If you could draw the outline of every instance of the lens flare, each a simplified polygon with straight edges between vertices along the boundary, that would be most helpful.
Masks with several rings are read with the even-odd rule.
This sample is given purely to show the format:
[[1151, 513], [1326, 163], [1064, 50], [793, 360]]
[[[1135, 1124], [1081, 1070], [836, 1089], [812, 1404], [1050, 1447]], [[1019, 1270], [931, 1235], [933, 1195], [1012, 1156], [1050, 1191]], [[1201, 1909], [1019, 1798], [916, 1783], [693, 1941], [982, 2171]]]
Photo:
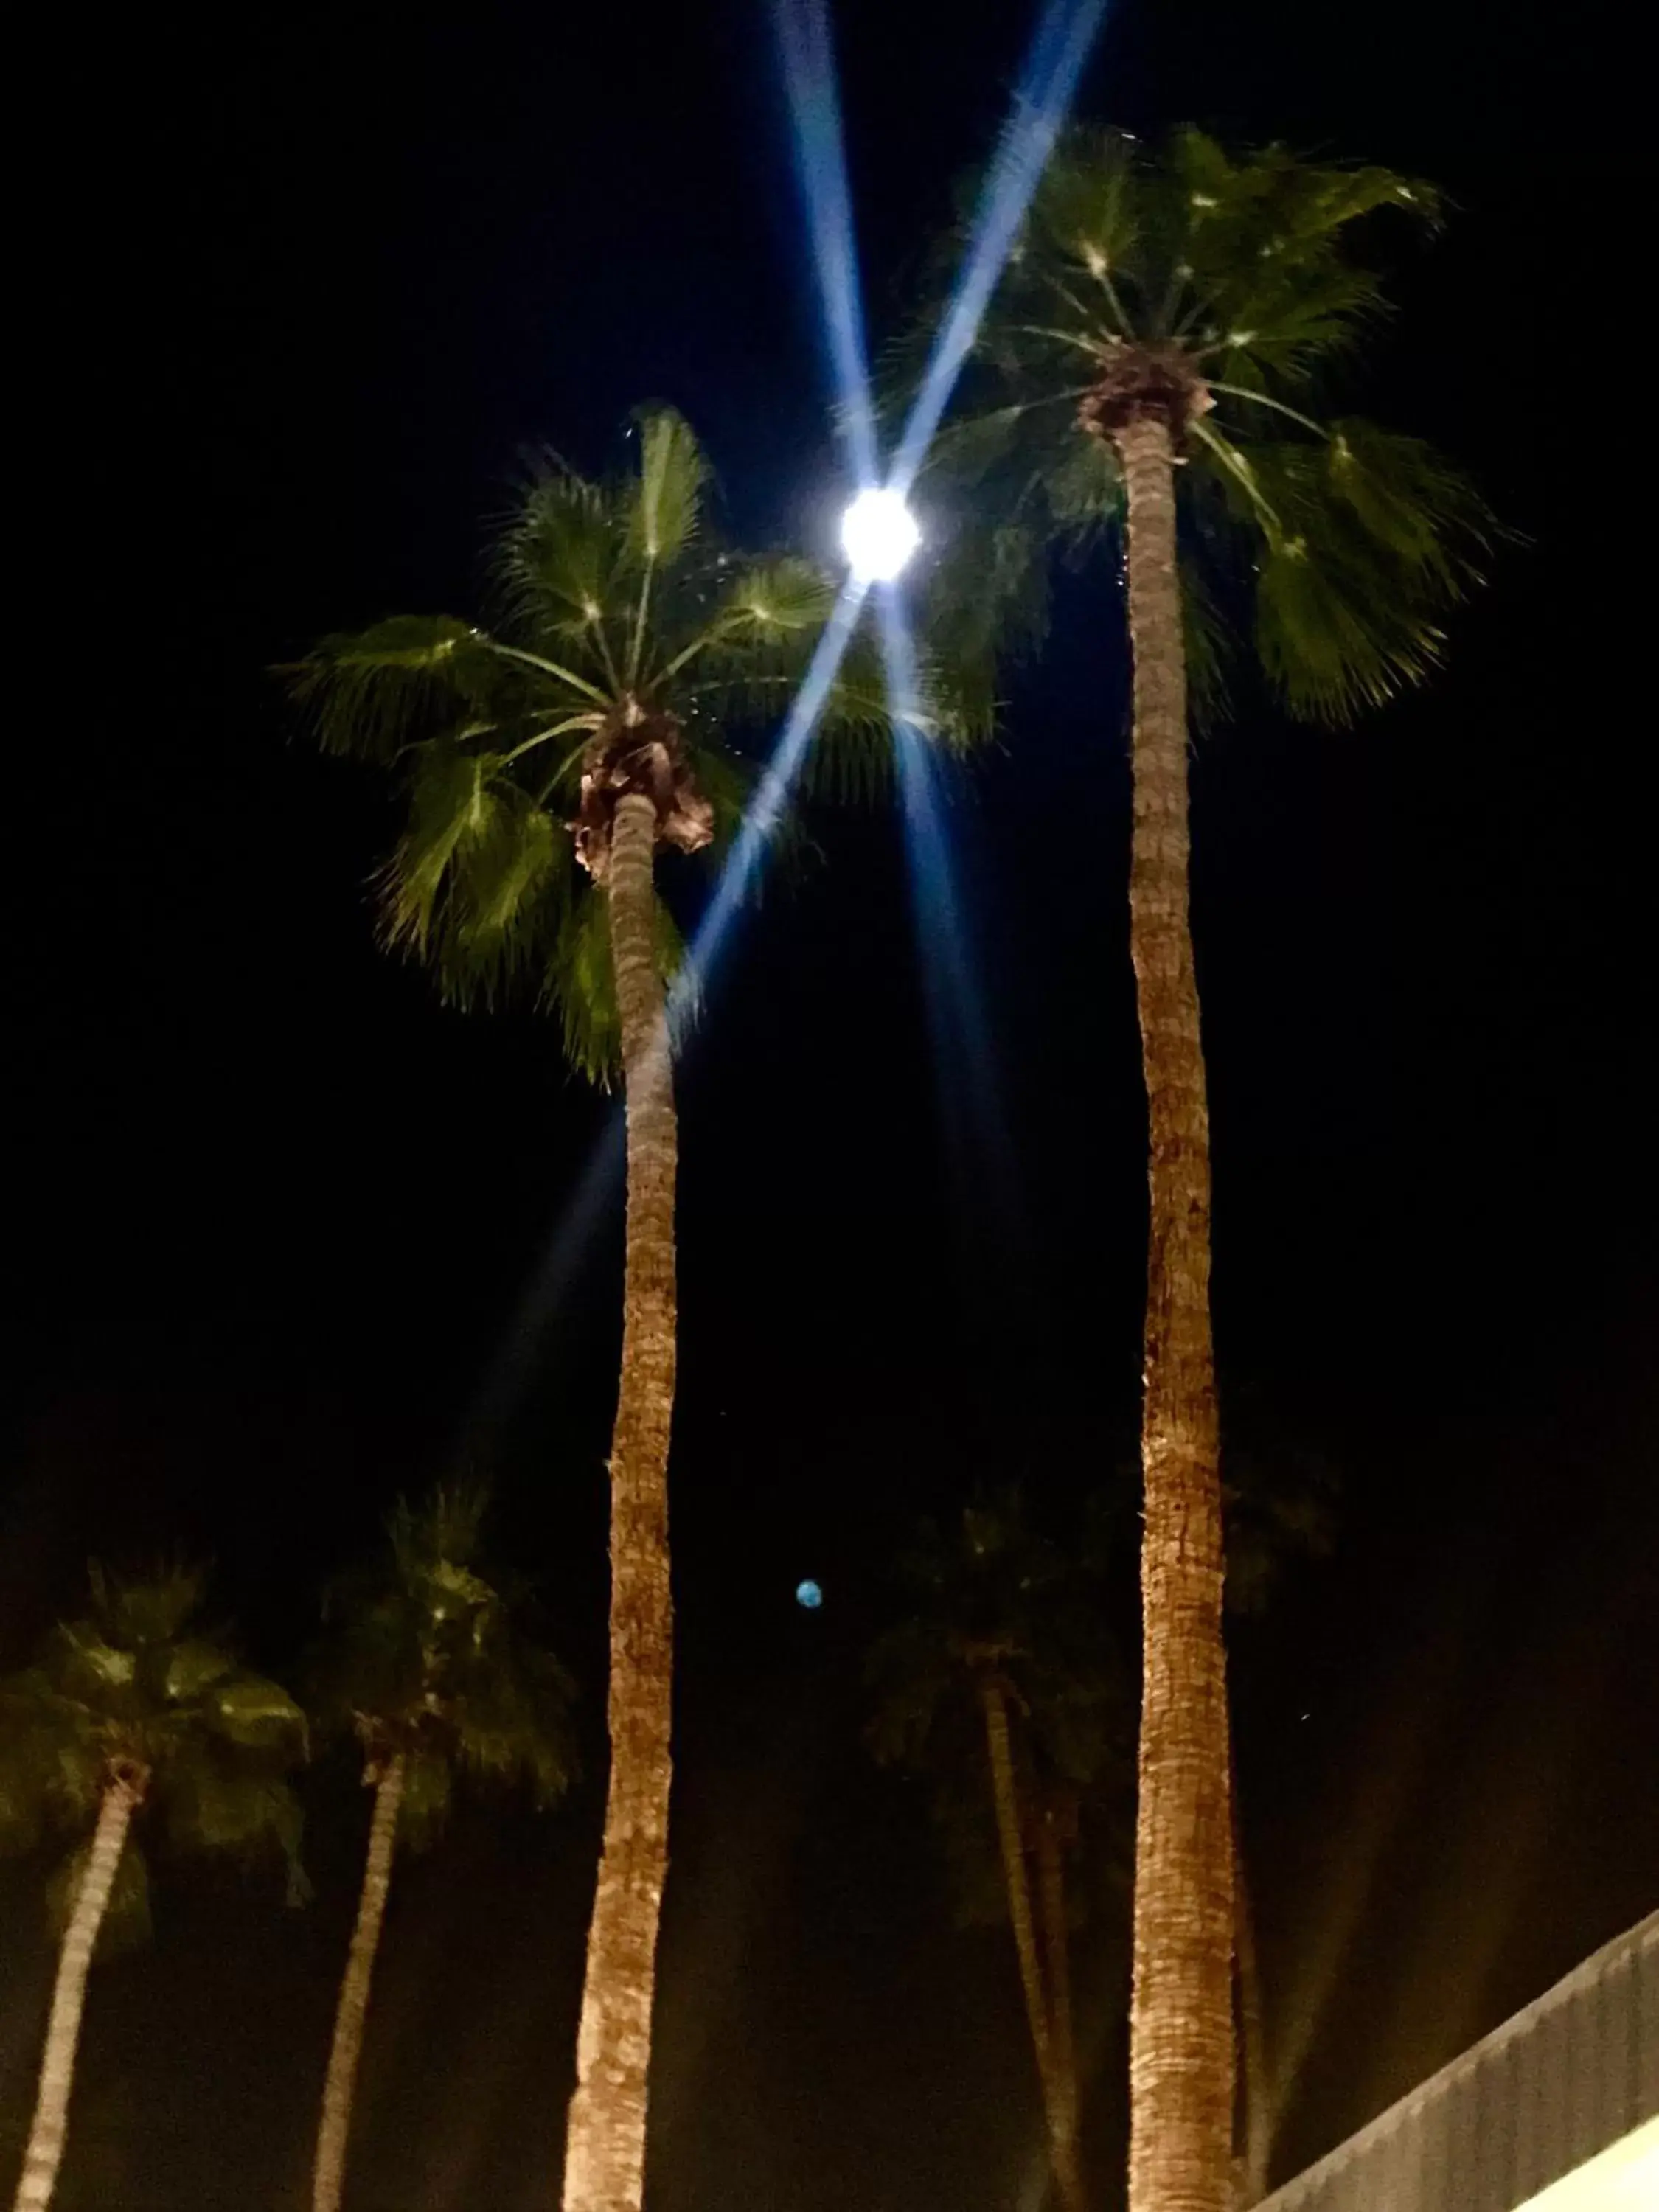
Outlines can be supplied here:
[[866, 342], [834, 49], [824, 0], [775, 0], [774, 14], [783, 83], [792, 123], [795, 165], [837, 407], [837, 418], [854, 482], [866, 485], [878, 480], [874, 421], [867, 377]]
[[[1107, 0], [1046, 0], [1018, 83], [1012, 116], [991, 166], [957, 285], [885, 481], [878, 460], [832, 40], [823, 0], [775, 0], [775, 16], [801, 193], [848, 470], [858, 491], [842, 522], [850, 574], [789, 713], [668, 1000], [668, 1036], [680, 1042], [712, 967], [774, 842], [806, 750], [871, 587], [896, 577], [921, 541], [906, 499], [948, 404], [1105, 13]], [[897, 602], [884, 611], [883, 634], [919, 915], [932, 914], [936, 951], [946, 951], [957, 1035], [983, 1068], [982, 1035], [963, 968], [963, 945], [943, 831], [927, 782], [925, 734], [906, 720], [915, 656]], [[526, 1293], [483, 1394], [485, 1418], [504, 1419], [551, 1320], [592, 1250], [623, 1181], [621, 1117], [613, 1117], [575, 1198], [552, 1238], [538, 1280]]]
[[712, 896], [668, 995], [668, 1030], [678, 1045], [738, 909], [753, 890], [765, 854], [778, 836], [799, 768], [861, 611], [867, 588], [861, 580], [852, 579], [842, 588], [721, 870]]
[[1014, 109], [987, 177], [954, 295], [937, 333], [923, 380], [897, 447], [890, 481], [907, 492], [927, 454], [1048, 161], [1104, 16], [1106, 0], [1049, 0], [1041, 16], [1016, 93]]
[[890, 488], [870, 488], [860, 492], [846, 509], [842, 526], [842, 544], [854, 578], [866, 582], [886, 584], [896, 580], [921, 543], [921, 529], [901, 494]]

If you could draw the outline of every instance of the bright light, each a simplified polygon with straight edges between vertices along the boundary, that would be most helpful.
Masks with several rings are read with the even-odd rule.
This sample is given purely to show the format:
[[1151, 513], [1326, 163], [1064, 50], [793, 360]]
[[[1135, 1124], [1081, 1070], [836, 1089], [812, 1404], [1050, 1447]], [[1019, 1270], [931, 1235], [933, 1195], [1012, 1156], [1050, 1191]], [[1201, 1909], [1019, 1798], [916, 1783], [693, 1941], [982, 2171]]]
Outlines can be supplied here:
[[901, 494], [894, 489], [872, 488], [860, 492], [847, 508], [842, 525], [842, 543], [854, 578], [862, 582], [887, 583], [896, 580], [921, 544], [921, 530]]

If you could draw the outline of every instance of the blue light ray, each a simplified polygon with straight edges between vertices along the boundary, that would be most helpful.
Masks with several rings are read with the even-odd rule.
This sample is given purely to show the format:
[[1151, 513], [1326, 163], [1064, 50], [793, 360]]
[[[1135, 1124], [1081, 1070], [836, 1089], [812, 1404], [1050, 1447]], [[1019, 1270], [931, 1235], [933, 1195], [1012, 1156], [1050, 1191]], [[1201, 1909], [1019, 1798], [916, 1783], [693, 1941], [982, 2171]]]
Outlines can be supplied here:
[[466, 1425], [467, 1435], [488, 1434], [500, 1429], [519, 1401], [526, 1379], [542, 1360], [546, 1331], [584, 1271], [623, 1187], [625, 1161], [625, 1133], [623, 1108], [611, 1106], [573, 1194], [567, 1196], [533, 1275], [520, 1294], [511, 1320], [489, 1364]]
[[[885, 483], [907, 495], [938, 428], [1103, 18], [1107, 0], [1047, 0], [1015, 94], [1014, 110], [982, 191], [969, 247]], [[839, 417], [855, 488], [881, 484], [833, 45], [823, 0], [775, 0], [775, 15]], [[897, 732], [899, 774], [924, 969], [943, 1073], [953, 1048], [967, 1060], [981, 1133], [1000, 1153], [1006, 1146], [991, 1054], [967, 952], [952, 866], [926, 739], [899, 704], [915, 699], [915, 656], [896, 599], [883, 611], [884, 647]], [[774, 839], [869, 587], [852, 578], [844, 586], [668, 998], [667, 1039], [678, 1044]], [[481, 1416], [502, 1418], [537, 1345], [586, 1262], [621, 1183], [624, 1153], [621, 1111], [612, 1114], [576, 1194], [566, 1209], [481, 1395]]]
[[895, 730], [896, 755], [916, 939], [944, 1121], [963, 1188], [979, 1192], [1005, 1234], [1013, 1227], [1018, 1175], [972, 939], [960, 894], [936, 751], [927, 734], [913, 640], [899, 592], [891, 588], [878, 592], [877, 608]]
[[802, 763], [860, 616], [868, 586], [851, 578], [843, 586], [716, 883], [715, 889], [668, 996], [669, 1034], [677, 1045], [726, 939], [737, 912], [755, 884], [768, 850], [778, 835]]
[[898, 445], [889, 482], [907, 495], [924, 460], [1050, 153], [1105, 14], [1106, 0], [1047, 0], [1017, 89], [1013, 111], [981, 192], [972, 236], [949, 308], [936, 336], [921, 386]]
[[[678, 1051], [738, 912], [754, 884], [781, 823], [799, 771], [866, 596], [867, 586], [851, 580], [844, 585], [715, 884], [715, 890], [667, 995], [664, 1048]], [[470, 1425], [476, 1429], [500, 1425], [515, 1401], [540, 1343], [586, 1265], [622, 1191], [626, 1161], [624, 1108], [613, 1109], [575, 1194], [563, 1210], [534, 1279], [520, 1297], [513, 1322], [479, 1394]]]
[[840, 406], [839, 421], [856, 484], [868, 488], [878, 481], [873, 416], [867, 374], [866, 339], [833, 43], [823, 0], [775, 0], [774, 15], [793, 132], [796, 167], [811, 240], [832, 376]]

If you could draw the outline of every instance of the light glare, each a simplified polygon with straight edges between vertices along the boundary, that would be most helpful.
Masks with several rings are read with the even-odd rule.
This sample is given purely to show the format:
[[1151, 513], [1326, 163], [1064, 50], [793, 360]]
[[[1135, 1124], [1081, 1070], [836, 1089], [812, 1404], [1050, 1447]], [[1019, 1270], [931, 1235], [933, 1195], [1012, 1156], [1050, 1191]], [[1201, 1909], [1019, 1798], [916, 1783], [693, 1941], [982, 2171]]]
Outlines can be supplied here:
[[897, 578], [921, 542], [921, 530], [901, 494], [891, 488], [870, 488], [860, 493], [847, 508], [842, 525], [842, 544], [855, 580], [869, 583], [890, 583]]

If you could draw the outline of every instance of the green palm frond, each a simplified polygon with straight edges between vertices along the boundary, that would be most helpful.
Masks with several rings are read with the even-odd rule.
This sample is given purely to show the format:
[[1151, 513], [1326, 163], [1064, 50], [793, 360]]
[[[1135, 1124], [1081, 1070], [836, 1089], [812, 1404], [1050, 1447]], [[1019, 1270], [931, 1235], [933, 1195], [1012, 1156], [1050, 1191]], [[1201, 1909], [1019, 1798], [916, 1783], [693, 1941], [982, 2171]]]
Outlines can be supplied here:
[[[707, 514], [710, 467], [688, 424], [660, 405], [635, 417], [629, 472], [602, 483], [587, 480], [556, 456], [543, 457], [520, 489], [494, 556], [497, 618], [488, 630], [446, 617], [396, 618], [327, 638], [281, 674], [325, 750], [356, 753], [392, 770], [399, 784], [400, 832], [377, 877], [381, 941], [427, 967], [450, 1003], [490, 1006], [514, 993], [556, 1013], [574, 1064], [599, 1082], [615, 1073], [617, 1042], [604, 897], [576, 863], [572, 839], [590, 744], [647, 713], [672, 719], [714, 811], [717, 844], [738, 827], [740, 799], [785, 718], [840, 598], [836, 580], [796, 555], [750, 559], [723, 546]], [[823, 716], [822, 751], [842, 786], [872, 787], [894, 730], [880, 660], [867, 636], [856, 644]], [[956, 750], [986, 733], [995, 710], [988, 634], [979, 633], [969, 657], [961, 629], [941, 620], [937, 636], [923, 635], [924, 726], [931, 740]], [[665, 974], [678, 966], [678, 933], [665, 911], [659, 925]]]
[[[299, 1809], [287, 1777], [307, 1753], [306, 1717], [285, 1689], [241, 1665], [226, 1632], [202, 1621], [209, 1578], [204, 1570], [179, 1563], [125, 1577], [94, 1563], [89, 1570], [90, 1613], [52, 1629], [36, 1664], [0, 1687], [6, 1749], [0, 1755], [0, 1825], [25, 1841], [52, 1825], [84, 1837], [107, 1788], [117, 1777], [140, 1777], [140, 1820], [156, 1806], [169, 1837], [206, 1850], [241, 1851], [274, 1844], [288, 1861], [291, 1896], [304, 1887], [298, 1863]], [[132, 1883], [135, 1924], [144, 1877], [135, 1838], [121, 1878]]]
[[568, 1719], [573, 1686], [556, 1659], [524, 1633], [524, 1596], [490, 1570], [483, 1543], [488, 1490], [474, 1482], [441, 1487], [416, 1504], [401, 1500], [387, 1520], [387, 1550], [373, 1568], [335, 1587], [325, 1604], [325, 1638], [312, 1663], [313, 1704], [321, 1726], [333, 1734], [353, 1735], [372, 1764], [398, 1754], [405, 1760], [399, 1835], [416, 1848], [433, 1840], [443, 1825], [458, 1775], [526, 1786], [538, 1804], [551, 1804], [568, 1785], [575, 1768]]
[[1297, 715], [1343, 725], [1431, 673], [1444, 656], [1444, 618], [1480, 575], [1479, 558], [1493, 535], [1490, 519], [1468, 482], [1419, 441], [1391, 436], [1362, 423], [1345, 422], [1323, 447], [1285, 441], [1252, 451], [1255, 476], [1281, 526], [1261, 557], [1255, 599], [1255, 644], [1268, 679]]
[[672, 407], [653, 406], [640, 410], [635, 421], [641, 459], [628, 516], [629, 543], [635, 562], [670, 567], [686, 551], [700, 527], [704, 493], [712, 475], [708, 463], [689, 423]]
[[1080, 125], [1057, 149], [1033, 198], [1025, 253], [1052, 255], [1084, 270], [1095, 281], [1133, 263], [1142, 240], [1144, 214], [1133, 142], [1121, 133]]
[[432, 1574], [450, 1575], [470, 1567], [478, 1556], [492, 1497], [489, 1485], [475, 1478], [436, 1486], [418, 1504], [400, 1497], [387, 1518], [386, 1532], [399, 1576], [411, 1583]]
[[[1194, 415], [1177, 483], [1194, 712], [1218, 711], [1226, 647], [1249, 639], [1275, 690], [1294, 714], [1341, 722], [1427, 676], [1441, 661], [1448, 614], [1479, 579], [1496, 526], [1468, 480], [1424, 443], [1324, 409], [1327, 380], [1357, 360], [1388, 300], [1369, 252], [1356, 251], [1355, 228], [1399, 214], [1432, 226], [1441, 209], [1432, 188], [1381, 167], [1304, 161], [1281, 146], [1235, 157], [1204, 132], [1183, 131], [1156, 155], [1120, 135], [1077, 126], [1061, 137], [988, 313], [928, 465], [928, 488], [989, 515], [1010, 533], [1014, 569], [1039, 570], [1054, 554], [1119, 556], [1123, 491], [1111, 443], [1079, 415], [1081, 393], [1137, 358], [1176, 361], [1210, 404]], [[1041, 607], [1041, 593], [978, 592], [981, 606]], [[1024, 613], [1004, 652], [1039, 633]]]
[[508, 609], [531, 635], [582, 639], [600, 624], [625, 619], [623, 555], [611, 502], [601, 487], [581, 477], [555, 456], [546, 456], [534, 470], [496, 549], [495, 565]]
[[452, 617], [394, 617], [356, 634], [325, 636], [304, 659], [279, 671], [322, 750], [388, 764], [408, 744], [441, 730], [509, 719], [522, 702], [524, 679], [499, 661], [477, 631]]
[[[588, 896], [569, 905], [548, 957], [544, 985], [545, 998], [560, 1017], [565, 1058], [586, 1079], [602, 1088], [612, 1088], [622, 1073], [622, 1037], [611, 954], [609, 907], [604, 898]], [[685, 953], [683, 937], [666, 902], [659, 896], [654, 910], [658, 973], [666, 985], [678, 975]]]
[[[380, 875], [382, 935], [388, 945], [407, 950], [432, 966], [446, 999], [456, 1004], [490, 1003], [527, 973], [540, 974], [572, 896], [573, 854], [561, 822], [518, 781], [507, 756], [439, 738], [416, 749], [411, 758], [404, 832]], [[555, 738], [559, 782], [574, 784], [577, 770], [562, 738]]]
[[1238, 643], [1200, 563], [1189, 562], [1183, 566], [1181, 580], [1188, 715], [1195, 727], [1204, 731], [1225, 718], [1229, 703], [1229, 669]]

